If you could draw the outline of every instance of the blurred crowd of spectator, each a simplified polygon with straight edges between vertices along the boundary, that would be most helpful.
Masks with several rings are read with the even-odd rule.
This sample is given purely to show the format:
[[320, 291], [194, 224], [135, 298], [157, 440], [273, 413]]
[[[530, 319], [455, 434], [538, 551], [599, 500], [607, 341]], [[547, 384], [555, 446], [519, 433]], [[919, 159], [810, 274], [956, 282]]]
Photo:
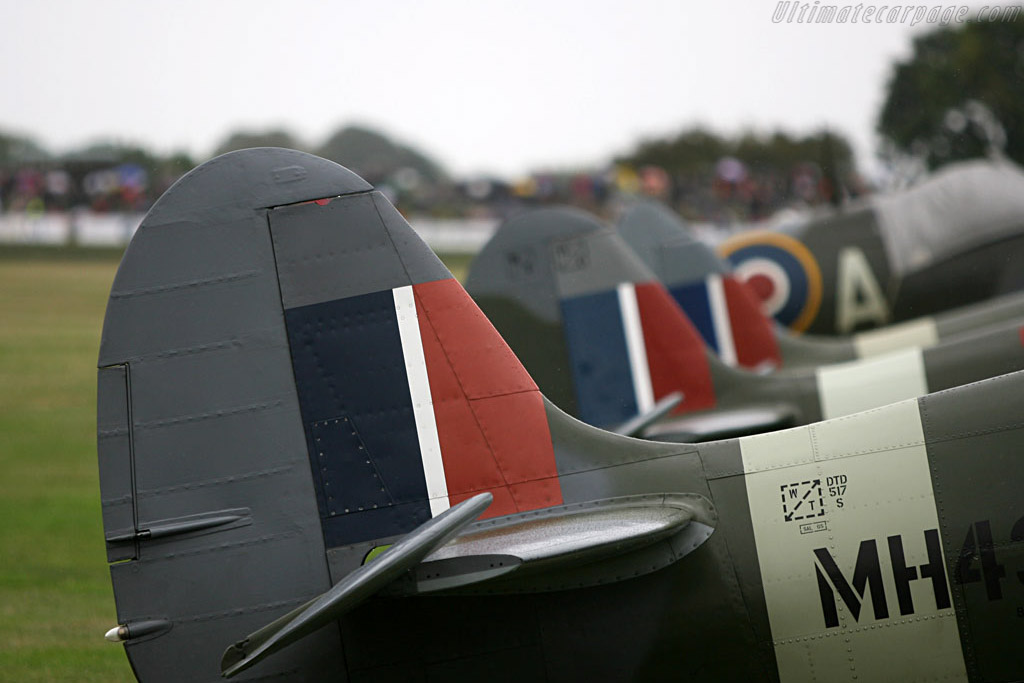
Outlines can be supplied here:
[[669, 172], [659, 166], [618, 164], [602, 171], [587, 173], [536, 173], [515, 182], [506, 182], [500, 179], [480, 179], [459, 183], [459, 200], [475, 203], [477, 211], [496, 211], [500, 214], [505, 206], [523, 204], [568, 203], [600, 214], [608, 212], [618, 197], [640, 195], [660, 199], [690, 221], [723, 224], [764, 220], [783, 208], [816, 206], [854, 198], [870, 191], [867, 185], [858, 175], [838, 181], [831, 178], [814, 162], [797, 163], [787, 174], [771, 170], [753, 170], [737, 158], [725, 157], [714, 168], [704, 172]]
[[[523, 205], [569, 203], [602, 215], [611, 212], [617, 197], [642, 194], [660, 199], [691, 221], [722, 224], [763, 220], [783, 208], [824, 204], [867, 192], [865, 185], [854, 175], [839, 180], [813, 161], [799, 161], [786, 167], [751, 164], [733, 156], [722, 156], [716, 162], [671, 172], [659, 165], [619, 161], [605, 168], [584, 172], [536, 172], [515, 180], [493, 177], [455, 179], [410, 165], [379, 169], [347, 164], [386, 194], [405, 214], [449, 218], [502, 218]], [[0, 163], [0, 210], [28, 214], [75, 211], [142, 213], [194, 163], [183, 156], [170, 161], [135, 153], [134, 158], [122, 156], [48, 158], [32, 162]]]
[[155, 174], [141, 164], [128, 162], [106, 165], [53, 162], [0, 168], [0, 210], [33, 213], [84, 209], [100, 213], [111, 212], [144, 212], [178, 178], [176, 174]]

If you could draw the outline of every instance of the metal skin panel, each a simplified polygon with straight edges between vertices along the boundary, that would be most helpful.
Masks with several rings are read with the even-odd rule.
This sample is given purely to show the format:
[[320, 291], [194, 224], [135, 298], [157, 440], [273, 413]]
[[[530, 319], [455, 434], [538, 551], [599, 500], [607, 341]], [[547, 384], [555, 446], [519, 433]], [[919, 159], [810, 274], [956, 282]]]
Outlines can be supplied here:
[[729, 510], [729, 514], [721, 515], [716, 533], [722, 534], [727, 540], [735, 574], [747, 609], [748, 624], [755, 644], [748, 656], [766, 671], [777, 672], [777, 665], [753, 527], [753, 517], [747, 493], [747, 486], [743, 473], [743, 463], [739, 439], [733, 439], [700, 445], [700, 454], [714, 503]]
[[[278, 262], [293, 364], [327, 548], [342, 548], [410, 532], [434, 514], [482, 490], [495, 496], [486, 516], [507, 514], [560, 503], [561, 498], [539, 391], [514, 355], [443, 265], [396, 212], [373, 192], [275, 209], [270, 219]], [[324, 260], [311, 276], [301, 265]], [[337, 552], [336, 567], [350, 566]], [[428, 496], [427, 476], [437, 481]], [[429, 455], [433, 443], [440, 452]], [[429, 413], [433, 423], [420, 419]]]
[[[330, 587], [294, 386], [265, 206], [365, 190], [365, 183], [341, 167], [299, 153], [268, 149], [225, 155], [189, 173], [160, 199], [138, 230], [118, 270], [105, 320], [100, 365], [127, 364], [131, 378], [133, 468], [138, 494], [136, 508], [139, 532], [162, 520], [234, 509], [249, 509], [248, 521], [155, 539], [139, 538], [138, 559], [111, 565], [119, 622], [126, 625], [148, 620], [167, 620], [170, 629], [127, 641], [125, 647], [137, 676], [144, 680], [218, 680], [222, 633], [244, 633]], [[297, 680], [321, 680], [326, 671], [341, 680], [344, 676], [336, 629], [328, 629], [283, 656], [253, 669], [251, 676], [286, 675]], [[100, 393], [99, 415], [105, 415], [109, 398]]]
[[447, 278], [419, 284], [414, 287], [418, 309], [429, 324], [445, 352], [446, 358], [467, 398], [472, 401], [522, 392], [537, 392], [537, 386], [507, 345], [454, 278], [450, 274]]
[[[206, 256], [193, 262], [190, 250], [168, 246], [178, 241], [186, 243], [202, 230], [203, 224], [179, 222], [153, 226], [146, 219], [144, 232], [131, 242], [116, 276], [108, 303], [100, 352], [100, 365], [141, 359], [174, 358], [224, 349], [240, 339], [241, 334], [259, 336], [269, 326], [258, 323], [264, 316], [259, 303], [278, 294], [268, 247], [264, 241], [262, 252], [253, 245], [262, 245], [259, 236], [266, 231], [265, 221], [254, 218], [250, 220], [216, 224], [201, 246]], [[215, 267], [216, 258], [221, 256], [228, 260], [232, 267], [218, 271]], [[168, 265], [177, 259], [187, 264], [180, 273], [171, 271]], [[145, 326], [126, 326], [139, 319], [147, 319]], [[161, 316], [151, 314], [155, 306], [164, 310]], [[159, 263], [151, 270], [144, 265], [149, 262]]]
[[[326, 546], [330, 547], [403, 533], [431, 518], [426, 486], [420, 466], [420, 452], [392, 293], [389, 289], [285, 310], [295, 377], [301, 406], [311, 467], [319, 492], [318, 499]], [[348, 218], [346, 210], [334, 211], [339, 226]], [[276, 216], [272, 220], [276, 232], [279, 223]], [[323, 213], [309, 212], [318, 218]]]
[[421, 284], [451, 278], [451, 274], [436, 255], [423, 242], [396, 208], [380, 192], [374, 192], [372, 196], [380, 221], [394, 249], [400, 254], [404, 268], [410, 284]]
[[[404, 276], [403, 264], [390, 245], [385, 231], [350, 230], [334, 229], [340, 225], [356, 225], [379, 223], [377, 210], [370, 192], [338, 202], [327, 202], [324, 211], [312, 212], [304, 205], [281, 207], [270, 213], [275, 254], [280, 281], [282, 303], [286, 310], [353, 297], [363, 294], [390, 290], [392, 284]], [[337, 277], [336, 272], [351, 272], [353, 276], [345, 278]]]
[[[564, 300], [566, 291], [591, 294], [615, 291], [620, 283], [615, 274], [644, 276], [642, 280], [626, 282], [649, 282], [652, 276], [620, 239], [594, 219], [568, 209], [550, 209], [521, 215], [502, 226], [474, 263], [468, 282], [472, 291], [481, 292], [487, 312], [502, 332], [509, 337], [515, 350], [523, 355], [542, 388], [564, 386], [567, 373], [556, 369], [552, 364], [536, 361], [540, 354], [528, 334], [518, 334], [525, 316], [512, 314], [515, 308], [494, 306], [501, 292], [507, 301], [520, 301], [546, 283], [547, 288], [541, 296], [553, 297], [550, 287], [557, 284], [558, 296]], [[672, 313], [648, 305], [641, 307], [652, 311], [643, 317], [645, 345], [663, 347], [657, 352], [648, 347], [649, 368], [662, 367], [659, 377], [675, 374], [686, 379], [686, 386], [673, 388], [684, 390], [684, 399], [679, 410], [705, 408], [723, 397], [717, 382], [722, 377], [726, 390], [734, 390], [734, 397], [725, 399], [733, 405], [743, 405], [748, 384], [758, 398], [769, 396], [772, 403], [787, 397], [795, 383], [789, 380], [764, 385], [760, 377], [716, 372], [723, 366], [710, 359], [714, 389], [697, 375], [699, 366], [708, 364], [698, 336], [681, 312], [673, 306]], [[557, 275], [557, 283], [539, 279], [531, 282], [528, 288], [515, 278], [502, 278], [484, 267], [495, 263], [493, 254], [513, 241], [519, 250], [530, 250], [539, 257], [550, 253]], [[665, 335], [666, 315], [672, 315], [671, 323], [679, 322], [675, 340], [668, 344], [654, 343], [659, 334]], [[607, 335], [596, 334], [587, 327], [587, 349], [594, 339], [612, 339]], [[672, 373], [663, 372], [666, 365], [674, 368]], [[588, 324], [600, 324], [593, 315]], [[575, 406], [580, 407], [579, 388]], [[813, 395], [807, 402], [817, 404]], [[647, 295], [642, 303], [651, 304]], [[561, 407], [572, 407], [563, 400]], [[572, 334], [568, 329], [562, 328], [566, 335]], [[679, 342], [685, 333], [685, 343]]]
[[401, 344], [405, 358], [406, 372], [424, 475], [431, 514], [436, 516], [449, 508], [448, 487], [438, 432], [437, 417], [435, 413], [424, 344], [424, 339], [432, 332], [425, 315], [422, 320], [417, 311], [416, 295], [412, 284], [392, 290]]
[[[450, 278], [414, 286], [433, 407], [436, 415], [450, 503], [456, 503], [484, 489], [496, 497], [485, 517], [559, 504], [561, 498], [541, 394], [521, 364], [455, 279]], [[466, 445], [473, 442], [484, 442], [485, 450], [474, 454]], [[480, 477], [496, 471], [499, 481], [487, 485]]]
[[560, 318], [553, 322], [541, 319], [512, 299], [499, 296], [477, 295], [474, 300], [490, 321], [510, 321], [501, 326], [501, 334], [537, 383], [542, 393], [571, 414], [579, 414], [565, 330]]
[[964, 652], [971, 681], [1010, 681], [1024, 679], [1024, 659], [1019, 652], [1024, 633], [1024, 506], [1022, 502], [1021, 441], [1024, 436], [1021, 372], [921, 398], [920, 405], [938, 511], [946, 566], [960, 629], [964, 637]]
[[[218, 681], [220, 655], [231, 639], [251, 632], [314, 596], [298, 594], [296, 587], [308, 586], [313, 572], [311, 568], [323, 564], [323, 555], [317, 553], [317, 543], [293, 527], [263, 528], [261, 536], [233, 543], [224, 541], [228, 533], [211, 535], [211, 542], [184, 551], [181, 541], [148, 559], [111, 565], [119, 623], [128, 624], [144, 619], [166, 619], [172, 624], [168, 632], [131, 640], [124, 645], [136, 676], [142, 681]], [[302, 642], [278, 658], [262, 663], [241, 680], [272, 676], [298, 681], [346, 680], [337, 629], [332, 627]], [[244, 493], [249, 501], [271, 495], [261, 486]], [[296, 490], [275, 485], [273, 495], [295, 499]], [[146, 611], [140, 614], [132, 605], [144, 605]]]
[[275, 343], [250, 338], [217, 350], [131, 363], [133, 382], [133, 437], [136, 454], [163, 454], [171, 461], [193, 453], [210, 452], [219, 454], [217, 458], [198, 458], [189, 469], [138, 464], [136, 474], [141, 518], [165, 515], [145, 512], [172, 492], [176, 495], [199, 495], [205, 489], [189, 486], [196, 481], [212, 481], [232, 477], [258, 463], [260, 470], [290, 466], [287, 452], [295, 445], [281, 433], [297, 414], [288, 366], [281, 366], [282, 340]]
[[[388, 229], [394, 210], [385, 211], [377, 192], [363, 195], [346, 197], [345, 201], [325, 203], [324, 211], [310, 212], [307, 206], [300, 205], [277, 208], [271, 214], [271, 219], [277, 265], [280, 276], [282, 301], [286, 309], [345, 298], [390, 289], [395, 283], [409, 279], [417, 283], [447, 278], [451, 275], [437, 259], [414, 258], [408, 261], [400, 258]], [[339, 225], [376, 225], [382, 226], [377, 230], [350, 230], [332, 229]]]
[[691, 319], [698, 316], [694, 321], [706, 341], [726, 364], [754, 369], [774, 368], [782, 364], [777, 330], [761, 311], [750, 290], [731, 275], [711, 274], [702, 279], [667, 286], [675, 299]]
[[[710, 248], [687, 233], [666, 237], [661, 243], [646, 246], [648, 256], [638, 251], [638, 255], [659, 275], [659, 279], [666, 283], [683, 283], [713, 275], [725, 276], [729, 274], [729, 268], [725, 262], [718, 258]], [[620, 221], [616, 227], [632, 250], [637, 251], [634, 245], [636, 241], [627, 230], [625, 223]], [[635, 226], [638, 231], [642, 226]]]
[[740, 443], [762, 577], [781, 681], [802, 681], [827, 670], [830, 680], [968, 680], [939, 545], [939, 521], [917, 401], [911, 400], [871, 411], [796, 429], [744, 438]]

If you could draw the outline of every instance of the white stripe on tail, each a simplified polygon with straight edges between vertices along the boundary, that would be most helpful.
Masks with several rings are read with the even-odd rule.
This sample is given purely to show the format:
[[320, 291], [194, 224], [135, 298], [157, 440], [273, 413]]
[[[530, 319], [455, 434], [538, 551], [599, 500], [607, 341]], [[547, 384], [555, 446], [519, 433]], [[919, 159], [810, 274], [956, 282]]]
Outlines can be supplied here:
[[428, 497], [432, 516], [437, 515], [450, 507], [448, 493], [435, 416], [412, 286], [405, 286], [393, 289], [396, 314], [406, 368]]
[[616, 286], [629, 358], [638, 413], [647, 413], [654, 405], [654, 397], [643, 333], [635, 289], [633, 283], [622, 283]]
[[734, 367], [738, 365], [738, 359], [732, 331], [728, 305], [721, 275], [715, 274], [709, 276], [706, 280], [706, 286], [713, 327], [718, 344], [718, 355], [725, 364]]

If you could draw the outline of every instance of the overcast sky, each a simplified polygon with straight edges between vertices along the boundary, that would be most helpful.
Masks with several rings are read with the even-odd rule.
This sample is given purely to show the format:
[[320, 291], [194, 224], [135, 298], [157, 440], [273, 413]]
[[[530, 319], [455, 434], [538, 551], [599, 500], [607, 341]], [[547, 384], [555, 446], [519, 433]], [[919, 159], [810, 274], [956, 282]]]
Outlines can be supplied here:
[[627, 151], [636, 140], [700, 123], [729, 134], [746, 128], [803, 132], [826, 125], [852, 138], [862, 167], [871, 168], [876, 143], [874, 126], [894, 60], [910, 55], [911, 36], [923, 28], [902, 24], [773, 24], [777, 1], [521, 0], [511, 2], [292, 0], [4, 0], [0, 27], [0, 130], [29, 134], [58, 153], [103, 137], [142, 143], [163, 152], [183, 148], [203, 159], [233, 129], [283, 127], [314, 145], [345, 123], [367, 123], [434, 156], [458, 175], [484, 171], [513, 174], [540, 167], [572, 168]]

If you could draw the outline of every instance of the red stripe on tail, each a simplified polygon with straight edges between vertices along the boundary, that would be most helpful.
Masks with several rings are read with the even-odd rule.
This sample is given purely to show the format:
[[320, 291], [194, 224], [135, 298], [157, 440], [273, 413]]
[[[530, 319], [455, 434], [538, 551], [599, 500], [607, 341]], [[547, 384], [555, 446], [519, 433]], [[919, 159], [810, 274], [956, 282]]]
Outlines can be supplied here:
[[684, 393], [684, 401], [674, 410], [677, 414], [713, 407], [716, 401], [705, 344], [695, 328], [671, 296], [660, 283], [637, 283], [635, 288], [654, 396], [657, 401], [676, 390]]
[[490, 517], [561, 504], [562, 497], [546, 413], [538, 388], [506, 343], [456, 280], [448, 279], [413, 286], [449, 496], [452, 505], [486, 489], [496, 497], [485, 516]]
[[782, 358], [771, 322], [762, 312], [751, 290], [731, 276], [724, 276], [722, 280], [735, 349], [739, 365], [748, 368], [755, 368], [768, 362], [777, 367], [782, 365]]

